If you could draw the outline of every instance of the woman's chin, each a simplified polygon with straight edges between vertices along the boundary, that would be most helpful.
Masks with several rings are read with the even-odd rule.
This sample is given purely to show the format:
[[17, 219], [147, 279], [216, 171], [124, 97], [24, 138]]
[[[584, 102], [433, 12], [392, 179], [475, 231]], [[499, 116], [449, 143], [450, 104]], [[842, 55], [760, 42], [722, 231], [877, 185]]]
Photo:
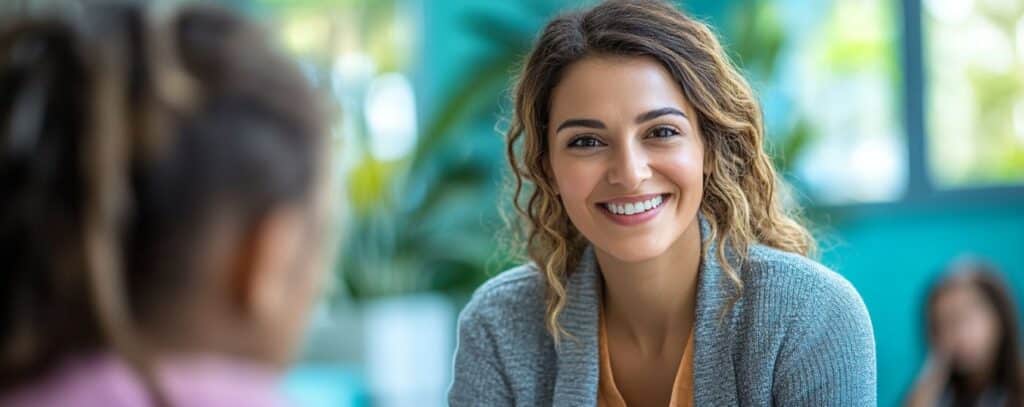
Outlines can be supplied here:
[[619, 241], [614, 244], [604, 247], [596, 246], [603, 252], [619, 262], [626, 263], [639, 263], [655, 259], [663, 255], [668, 248], [668, 245], [654, 244], [647, 242], [640, 242], [632, 243]]

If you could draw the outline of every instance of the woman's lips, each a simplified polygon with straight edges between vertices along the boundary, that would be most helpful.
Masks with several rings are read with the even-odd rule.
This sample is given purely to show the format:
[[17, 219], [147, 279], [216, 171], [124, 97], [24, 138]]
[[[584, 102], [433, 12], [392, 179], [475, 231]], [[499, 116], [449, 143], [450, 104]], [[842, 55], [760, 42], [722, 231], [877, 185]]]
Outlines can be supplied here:
[[656, 217], [671, 198], [671, 194], [650, 194], [619, 198], [599, 203], [597, 205], [602, 213], [614, 222], [624, 226], [631, 226], [644, 223]]

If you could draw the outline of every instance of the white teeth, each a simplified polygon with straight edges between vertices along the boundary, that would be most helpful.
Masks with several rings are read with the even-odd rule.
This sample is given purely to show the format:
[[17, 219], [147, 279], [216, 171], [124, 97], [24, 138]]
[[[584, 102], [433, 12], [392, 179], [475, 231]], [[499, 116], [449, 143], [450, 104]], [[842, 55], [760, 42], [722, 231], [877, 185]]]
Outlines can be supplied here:
[[658, 207], [662, 204], [663, 199], [660, 195], [648, 200], [633, 203], [619, 204], [609, 203], [605, 204], [606, 209], [615, 214], [622, 215], [632, 215], [642, 213]]

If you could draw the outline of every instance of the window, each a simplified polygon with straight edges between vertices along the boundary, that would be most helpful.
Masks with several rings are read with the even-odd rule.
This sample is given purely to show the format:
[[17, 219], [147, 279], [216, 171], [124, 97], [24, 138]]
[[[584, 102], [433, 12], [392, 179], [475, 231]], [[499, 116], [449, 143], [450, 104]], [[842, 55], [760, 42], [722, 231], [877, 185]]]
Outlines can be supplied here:
[[892, 2], [880, 0], [835, 0], [827, 2], [763, 1], [750, 8], [746, 3], [734, 9], [735, 17], [727, 34], [727, 48], [733, 51], [756, 90], [764, 108], [767, 134], [780, 170], [813, 202], [826, 204], [896, 200], [904, 193], [908, 164], [900, 102], [900, 70], [897, 50], [898, 40]]
[[1024, 182], [1024, 2], [1017, 0], [923, 0], [922, 9], [926, 87], [926, 154], [929, 172], [935, 187], [942, 189], [973, 186], [1019, 184]]

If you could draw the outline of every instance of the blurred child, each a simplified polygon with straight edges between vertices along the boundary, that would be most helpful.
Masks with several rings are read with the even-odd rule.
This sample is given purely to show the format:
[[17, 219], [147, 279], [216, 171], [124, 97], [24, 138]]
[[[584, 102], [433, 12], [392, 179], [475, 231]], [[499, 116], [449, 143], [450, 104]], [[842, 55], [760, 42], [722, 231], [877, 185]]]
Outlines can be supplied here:
[[0, 209], [0, 406], [280, 405], [274, 376], [290, 361], [323, 277], [321, 181], [323, 122], [311, 87], [293, 64], [272, 49], [258, 30], [230, 12], [195, 5], [175, 11], [154, 10], [129, 3], [89, 7], [72, 18], [27, 18], [0, 27]]
[[939, 280], [931, 290], [926, 302], [926, 320], [930, 354], [908, 399], [909, 406], [1024, 406], [1022, 381], [1024, 374], [1019, 353], [1019, 333], [1015, 308], [1005, 283], [991, 265], [973, 260], [962, 260], [951, 264], [948, 273]]

